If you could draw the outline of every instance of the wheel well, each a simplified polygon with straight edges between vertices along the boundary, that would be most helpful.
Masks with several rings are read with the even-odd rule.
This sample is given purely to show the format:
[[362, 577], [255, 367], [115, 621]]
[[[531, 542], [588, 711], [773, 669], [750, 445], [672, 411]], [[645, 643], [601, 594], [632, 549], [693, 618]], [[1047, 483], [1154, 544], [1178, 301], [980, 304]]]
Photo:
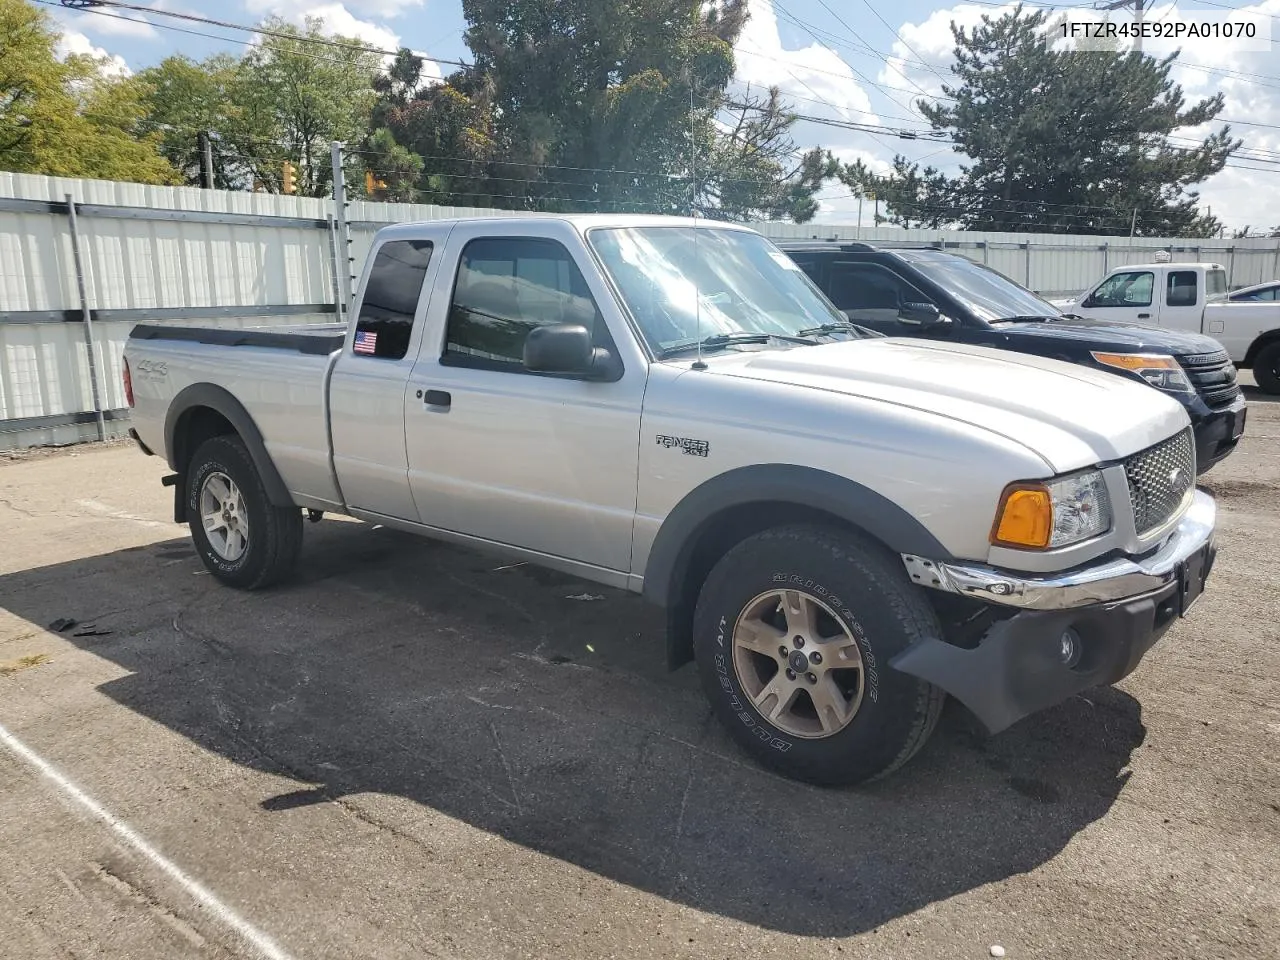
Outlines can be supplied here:
[[172, 468], [179, 474], [185, 476], [192, 457], [202, 444], [212, 437], [238, 433], [231, 422], [222, 414], [210, 407], [198, 406], [183, 412], [174, 431], [173, 441], [174, 445]]
[[1250, 345], [1241, 366], [1246, 367], [1252, 367], [1255, 361], [1257, 353], [1264, 347], [1276, 342], [1280, 340], [1280, 330], [1272, 330], [1260, 334]]
[[713, 567], [729, 550], [749, 537], [775, 527], [797, 523], [811, 523], [869, 534], [842, 518], [815, 507], [783, 501], [759, 501], [734, 505], [708, 518], [691, 536], [672, 572], [672, 588], [667, 609], [668, 665], [673, 669], [692, 659], [692, 616], [702, 586]]

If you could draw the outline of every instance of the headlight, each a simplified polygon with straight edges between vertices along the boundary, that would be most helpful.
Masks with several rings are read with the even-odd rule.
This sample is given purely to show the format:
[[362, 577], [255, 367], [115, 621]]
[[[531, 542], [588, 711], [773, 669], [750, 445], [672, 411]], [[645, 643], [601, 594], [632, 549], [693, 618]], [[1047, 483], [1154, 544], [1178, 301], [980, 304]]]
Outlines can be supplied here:
[[1192, 392], [1193, 388], [1187, 376], [1175, 359], [1167, 355], [1151, 354], [1132, 354], [1097, 352], [1092, 352], [1093, 358], [1100, 363], [1124, 371], [1135, 373], [1152, 386], [1170, 392]]
[[1019, 548], [1048, 549], [1070, 545], [1100, 535], [1110, 529], [1112, 520], [1111, 506], [1104, 479], [1100, 471], [1095, 470], [1047, 481], [1010, 484], [1002, 495], [990, 538], [992, 544]]

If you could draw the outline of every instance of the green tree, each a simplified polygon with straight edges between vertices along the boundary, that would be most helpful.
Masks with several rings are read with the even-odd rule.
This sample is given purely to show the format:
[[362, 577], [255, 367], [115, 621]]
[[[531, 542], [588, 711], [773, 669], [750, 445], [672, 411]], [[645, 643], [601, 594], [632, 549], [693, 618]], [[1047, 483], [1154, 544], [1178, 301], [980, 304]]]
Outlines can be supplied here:
[[198, 63], [182, 56], [171, 56], [156, 66], [137, 74], [147, 91], [144, 102], [148, 126], [160, 139], [161, 151], [181, 174], [188, 185], [203, 185], [202, 154], [199, 138], [201, 131], [210, 134], [215, 187], [219, 189], [249, 189], [252, 185], [252, 171], [222, 138], [231, 128], [237, 108], [230, 95], [237, 82], [238, 61], [230, 55], [220, 54]]
[[44, 13], [22, 0], [0, 0], [0, 169], [60, 176], [127, 180], [146, 183], [178, 183], [178, 174], [158, 151], [158, 139], [144, 130], [144, 86], [134, 78], [107, 77], [103, 71], [104, 61], [82, 55], [70, 56], [60, 62], [55, 54], [59, 36]]
[[[250, 50], [239, 63], [229, 92], [234, 111], [229, 112], [224, 138], [248, 166], [256, 182], [274, 193], [282, 187], [282, 164], [287, 159], [299, 167], [298, 190], [302, 195], [323, 196], [330, 192], [332, 179], [329, 143], [335, 140], [357, 144], [367, 135], [376, 95], [372, 84], [381, 59], [356, 39], [324, 36], [320, 18], [308, 17], [302, 30], [279, 18], [269, 18], [260, 24], [274, 33]], [[315, 39], [349, 40], [350, 46], [317, 45]]]
[[817, 210], [814, 195], [830, 165], [821, 150], [799, 156], [788, 133], [794, 121], [775, 90], [762, 97], [732, 97], [726, 92], [734, 70], [733, 47], [747, 16], [746, 0], [518, 0], [463, 0], [474, 66], [455, 73], [444, 83], [422, 89], [406, 57], [379, 85], [389, 127], [400, 142], [424, 158], [423, 195], [438, 202], [576, 211], [610, 210], [685, 213], [693, 206], [709, 216], [740, 218], [760, 215], [808, 219]]
[[886, 200], [889, 221], [908, 226], [958, 226], [965, 229], [1104, 234], [1128, 233], [1135, 220], [1138, 236], [1206, 236], [1218, 233], [1219, 223], [1198, 210], [1198, 193], [1192, 188], [1220, 170], [1240, 144], [1226, 127], [1189, 147], [1169, 138], [1176, 129], [1211, 123], [1224, 107], [1221, 93], [1185, 108], [1182, 90], [1168, 78], [1177, 54], [1159, 60], [1133, 53], [1062, 51], [1045, 42], [1046, 12], [1026, 14], [1020, 6], [996, 19], [986, 16], [971, 32], [953, 25], [956, 85], [943, 87], [947, 101], [918, 103], [934, 130], [951, 135], [956, 151], [970, 160], [955, 177], [897, 156], [891, 176], [870, 178], [865, 170], [845, 169], [841, 177], [848, 185]]

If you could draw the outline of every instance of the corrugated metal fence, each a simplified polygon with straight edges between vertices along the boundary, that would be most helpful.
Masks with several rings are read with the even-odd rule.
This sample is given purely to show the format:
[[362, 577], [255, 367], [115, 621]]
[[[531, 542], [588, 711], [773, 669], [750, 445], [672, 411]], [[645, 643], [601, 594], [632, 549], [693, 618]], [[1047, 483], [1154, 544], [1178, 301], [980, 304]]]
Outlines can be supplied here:
[[[386, 224], [467, 216], [511, 216], [508, 211], [364, 202], [348, 204], [349, 252], [329, 200], [0, 173], [0, 448], [76, 442], [99, 435], [99, 409], [105, 436], [121, 435], [128, 419], [121, 384], [121, 354], [132, 325], [147, 322], [238, 327], [332, 321], [341, 301], [341, 270], [358, 275], [376, 229]], [[1280, 276], [1280, 240], [1192, 241], [857, 228], [846, 225], [765, 223], [756, 227], [770, 237], [929, 241], [988, 265], [1047, 295], [1077, 292], [1113, 266], [1150, 260], [1156, 250], [1169, 250], [1175, 260], [1217, 261], [1228, 268], [1232, 288]], [[77, 281], [77, 245], [85, 294]], [[75, 206], [74, 231], [68, 197]]]

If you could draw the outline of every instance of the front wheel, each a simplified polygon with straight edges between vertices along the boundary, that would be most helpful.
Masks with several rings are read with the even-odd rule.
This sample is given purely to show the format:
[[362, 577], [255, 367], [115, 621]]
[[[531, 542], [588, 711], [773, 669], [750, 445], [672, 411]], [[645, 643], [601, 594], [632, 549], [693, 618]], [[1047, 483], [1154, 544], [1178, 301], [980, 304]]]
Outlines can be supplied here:
[[1280, 340], [1262, 347], [1254, 359], [1253, 369], [1255, 380], [1259, 388], [1266, 393], [1273, 395], [1280, 394]]
[[889, 660], [912, 643], [941, 634], [934, 611], [883, 547], [859, 535], [807, 525], [771, 529], [749, 538], [730, 550], [714, 567], [701, 592], [694, 617], [695, 653], [703, 685], [717, 715], [737, 742], [762, 763], [790, 777], [820, 784], [850, 784], [882, 777], [904, 764], [922, 747], [934, 729], [946, 695], [939, 688], [888, 667]]
[[194, 543], [204, 565], [215, 578], [231, 586], [251, 590], [267, 586], [287, 576], [296, 561], [302, 538], [302, 516], [300, 508], [273, 505], [244, 442], [235, 436], [215, 436], [198, 447], [188, 469], [186, 481], [187, 510]]

